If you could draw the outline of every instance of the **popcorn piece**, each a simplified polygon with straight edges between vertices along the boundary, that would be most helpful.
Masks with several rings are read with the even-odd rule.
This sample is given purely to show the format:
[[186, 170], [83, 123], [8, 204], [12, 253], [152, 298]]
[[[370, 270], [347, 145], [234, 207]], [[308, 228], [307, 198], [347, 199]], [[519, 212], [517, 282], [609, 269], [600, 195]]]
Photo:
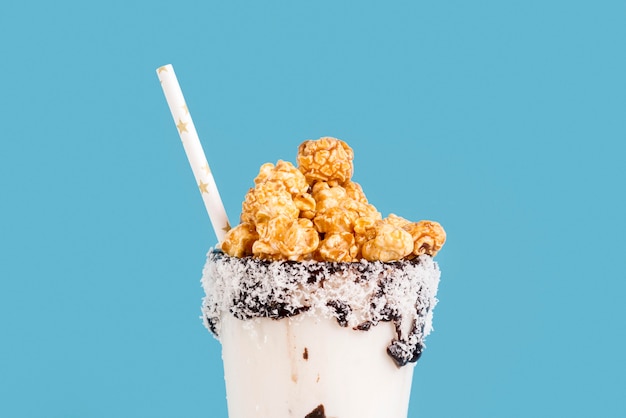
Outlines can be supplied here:
[[340, 207], [332, 207], [321, 212], [318, 212], [313, 220], [316, 228], [321, 233], [333, 233], [346, 232], [351, 233], [353, 229], [353, 223], [356, 219], [358, 215], [354, 212], [345, 209]]
[[317, 182], [313, 187], [312, 194], [316, 202], [316, 214], [314, 220], [315, 226], [320, 233], [324, 233], [353, 232], [354, 224], [359, 217], [381, 218], [380, 214], [376, 210], [373, 206], [363, 202], [363, 200], [367, 201], [360, 188], [353, 186], [357, 183], [351, 183], [350, 191], [358, 200], [353, 199], [348, 193], [347, 189], [341, 186], [331, 186], [326, 182]]
[[334, 207], [341, 206], [342, 203], [349, 199], [346, 190], [340, 186], [331, 187], [327, 182], [317, 182], [312, 189], [312, 195], [316, 203], [316, 208], [318, 212]]
[[313, 227], [313, 223], [308, 219], [292, 219], [287, 216], [280, 215], [266, 222], [257, 225], [257, 231], [259, 235], [259, 240], [253, 243], [252, 250], [253, 254], [261, 258], [272, 259], [286, 259], [300, 261], [305, 259], [312, 258], [312, 254], [317, 248], [319, 244], [319, 237], [317, 232]]
[[380, 260], [384, 262], [396, 260], [399, 260], [412, 253], [414, 247], [413, 236], [403, 229], [382, 221], [378, 221], [376, 227], [376, 234], [374, 239], [369, 240], [364, 243], [361, 250], [363, 258], [372, 261]]
[[319, 236], [317, 232], [313, 227], [313, 223], [308, 219], [301, 218], [291, 222], [284, 234], [283, 241], [279, 242], [279, 248], [283, 256], [290, 260], [299, 261], [311, 259], [313, 254], [317, 249], [319, 245]]
[[341, 207], [356, 211], [362, 216], [369, 214], [373, 215], [378, 213], [375, 207], [367, 203], [367, 200], [364, 195], [360, 196], [355, 193], [354, 187], [349, 191], [357, 197], [356, 199], [348, 193], [348, 189], [338, 185], [332, 187], [329, 182], [316, 182], [312, 189], [312, 193], [313, 197], [317, 203], [316, 208], [319, 213], [333, 207]]
[[225, 236], [224, 240], [221, 244], [221, 249], [228, 255], [241, 258], [241, 257], [248, 256], [253, 254], [252, 249], [253, 244], [259, 237], [255, 229], [254, 225], [247, 223], [241, 223], [234, 228], [230, 229]]
[[411, 223], [411, 222], [401, 217], [394, 214], [390, 214], [387, 218], [384, 219], [384, 222], [397, 227], [402, 228], [403, 228]]
[[349, 181], [343, 186], [348, 196], [352, 199], [359, 202], [368, 204], [368, 201], [360, 185], [355, 182]]
[[339, 184], [343, 184], [351, 178], [353, 171], [353, 165], [352, 161], [354, 156], [353, 150], [344, 142], [335, 138], [329, 137], [324, 137], [317, 140], [309, 140], [302, 143], [299, 148], [297, 159], [300, 171], [304, 174], [309, 183], [313, 183], [317, 181], [335, 181]]
[[282, 183], [288, 192], [295, 196], [306, 193], [308, 190], [309, 186], [305, 177], [292, 163], [280, 160], [279, 160], [275, 166], [270, 163], [263, 164], [261, 167], [258, 175], [254, 181], [256, 186], [268, 182], [275, 182]]
[[315, 215], [316, 206], [316, 202], [312, 196], [308, 193], [304, 193], [293, 198], [294, 202], [296, 206], [300, 211], [300, 217], [305, 218], [312, 219]]
[[242, 211], [240, 215], [240, 223], [248, 223], [255, 224], [255, 217], [257, 209], [257, 204], [256, 197], [254, 192], [254, 188], [250, 188], [246, 194], [242, 203]]
[[274, 218], [270, 219], [266, 222], [257, 223], [256, 228], [259, 238], [253, 245], [252, 248], [253, 254], [262, 258], [268, 258], [268, 256], [277, 256], [281, 253], [277, 242], [283, 239], [284, 232], [287, 228], [289, 224], [293, 221], [289, 216], [279, 215]]
[[[303, 174], [291, 163], [279, 160], [276, 165], [268, 163], [262, 165], [255, 180], [255, 188], [249, 190], [242, 205], [242, 213], [240, 219], [242, 223], [262, 223], [278, 214], [283, 213], [295, 219], [298, 215], [297, 211], [304, 210], [310, 210], [314, 204], [312, 197], [307, 196], [309, 187]], [[294, 197], [298, 203], [294, 202]]]
[[349, 199], [345, 201], [341, 202], [341, 206], [348, 210], [352, 211], [358, 214], [359, 217], [369, 217], [374, 218], [378, 220], [382, 219], [382, 215], [376, 209], [373, 205]]
[[338, 232], [340, 233], [327, 234], [324, 240], [320, 244], [318, 250], [318, 257], [323, 261], [346, 262], [356, 261], [356, 257], [358, 253], [358, 248], [356, 244], [354, 236], [348, 232]]
[[354, 227], [355, 235], [358, 237], [363, 237], [366, 241], [374, 239], [376, 235], [376, 226], [379, 220], [371, 217], [359, 217], [355, 222]]
[[362, 248], [365, 243], [376, 238], [376, 226], [380, 219], [376, 219], [371, 217], [360, 217], [355, 221], [354, 226], [354, 233], [355, 241], [359, 251], [358, 250], [357, 258], [363, 258], [362, 253]]
[[255, 177], [254, 181], [255, 185], [261, 184], [265, 182], [269, 178], [273, 175], [275, 166], [271, 163], [264, 163], [259, 169], [259, 174]]
[[410, 233], [414, 241], [413, 255], [427, 254], [434, 257], [444, 244], [446, 239], [446, 233], [439, 223], [432, 221], [423, 220], [418, 222], [409, 224], [403, 227], [403, 229]]
[[268, 181], [264, 183], [259, 184], [248, 192], [242, 206], [242, 210], [241, 221], [257, 224], [266, 222], [280, 215], [285, 216], [291, 219], [296, 219], [299, 214], [299, 210], [292, 198], [292, 196], [281, 182]]

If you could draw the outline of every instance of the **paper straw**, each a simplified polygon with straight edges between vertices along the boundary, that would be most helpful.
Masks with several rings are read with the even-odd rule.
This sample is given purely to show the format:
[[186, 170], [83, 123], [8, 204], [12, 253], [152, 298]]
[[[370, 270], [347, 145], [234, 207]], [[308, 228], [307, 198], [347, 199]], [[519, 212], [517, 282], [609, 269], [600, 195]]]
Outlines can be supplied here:
[[194, 125], [172, 65], [160, 66], [156, 71], [164, 92], [165, 97], [177, 128], [185, 151], [187, 156], [215, 233], [219, 242], [222, 242], [225, 235], [230, 228], [226, 212]]

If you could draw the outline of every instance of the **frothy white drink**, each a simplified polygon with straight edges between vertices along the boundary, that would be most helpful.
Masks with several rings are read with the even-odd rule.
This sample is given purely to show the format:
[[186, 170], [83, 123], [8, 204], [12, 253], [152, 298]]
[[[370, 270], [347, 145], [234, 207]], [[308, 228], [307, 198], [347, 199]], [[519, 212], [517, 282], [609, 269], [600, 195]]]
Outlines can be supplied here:
[[269, 417], [274, 418], [314, 417], [405, 418], [407, 414], [414, 363], [399, 368], [385, 350], [395, 333], [392, 323], [382, 323], [366, 332], [340, 327], [335, 319], [326, 319], [308, 315], [278, 320], [263, 318], [243, 321], [226, 314], [223, 318], [221, 341], [222, 342], [229, 418]]

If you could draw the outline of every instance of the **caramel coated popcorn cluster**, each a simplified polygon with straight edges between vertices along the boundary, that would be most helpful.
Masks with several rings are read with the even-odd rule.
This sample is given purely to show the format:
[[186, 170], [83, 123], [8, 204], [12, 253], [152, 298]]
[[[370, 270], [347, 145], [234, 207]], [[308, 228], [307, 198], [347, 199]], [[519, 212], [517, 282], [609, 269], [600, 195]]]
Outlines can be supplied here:
[[242, 205], [241, 223], [227, 233], [220, 247], [224, 252], [235, 257], [253, 256], [264, 259], [301, 261], [305, 260], [353, 262], [363, 259], [370, 261], [390, 261], [413, 258], [423, 254], [434, 256], [445, 242], [445, 231], [437, 222], [429, 221], [411, 222], [393, 214], [385, 218], [369, 203], [359, 184], [352, 181], [354, 151], [343, 141], [328, 136], [315, 140], [307, 140], [300, 145], [297, 156], [298, 168], [289, 162], [278, 161], [276, 165], [269, 163], [263, 165], [254, 181], [255, 187], [249, 190]]

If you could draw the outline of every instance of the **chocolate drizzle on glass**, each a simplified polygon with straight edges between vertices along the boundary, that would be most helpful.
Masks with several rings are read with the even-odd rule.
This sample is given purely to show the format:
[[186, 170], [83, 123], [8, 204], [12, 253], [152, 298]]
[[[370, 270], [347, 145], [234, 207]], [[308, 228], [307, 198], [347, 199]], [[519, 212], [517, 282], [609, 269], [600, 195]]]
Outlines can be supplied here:
[[326, 418], [326, 417], [323, 404], [320, 404], [312, 411], [303, 418]]
[[264, 317], [276, 320], [309, 313], [320, 314], [335, 318], [341, 327], [350, 327], [356, 332], [366, 332], [380, 322], [393, 322], [396, 331], [395, 337], [388, 345], [387, 352], [399, 367], [418, 360], [424, 348], [424, 338], [432, 330], [432, 311], [437, 302], [436, 295], [439, 278], [439, 268], [430, 256], [423, 255], [414, 259], [394, 262], [357, 262], [353, 263], [319, 262], [268, 261], [250, 257], [238, 258], [213, 250], [208, 253], [202, 281], [206, 296], [203, 301], [203, 315], [206, 327], [219, 339], [222, 314], [227, 312], [242, 320]]

